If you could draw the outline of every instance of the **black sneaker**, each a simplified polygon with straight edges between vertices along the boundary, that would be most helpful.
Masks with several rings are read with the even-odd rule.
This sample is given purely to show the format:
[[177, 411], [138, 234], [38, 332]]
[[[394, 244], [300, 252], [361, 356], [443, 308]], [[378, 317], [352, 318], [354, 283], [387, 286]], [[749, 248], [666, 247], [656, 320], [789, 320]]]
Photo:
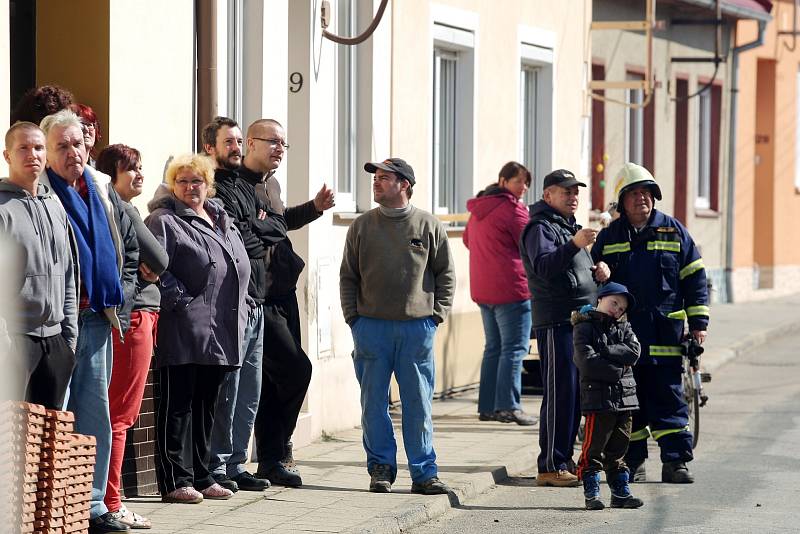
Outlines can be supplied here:
[[236, 493], [239, 489], [238, 483], [230, 478], [225, 474], [212, 473], [212, 477], [214, 481], [224, 488]]
[[104, 514], [89, 521], [89, 534], [101, 534], [115, 532], [129, 532], [130, 530], [129, 526], [115, 519], [111, 511]]
[[379, 493], [391, 493], [392, 475], [392, 469], [390, 465], [386, 464], [377, 464], [372, 467], [369, 489], [370, 492]]
[[619, 497], [612, 494], [611, 498], [610, 505], [613, 508], [634, 509], [643, 506], [643, 502], [642, 500], [631, 495], [629, 495], [626, 497]]
[[646, 482], [646, 471], [644, 461], [640, 464], [636, 465], [628, 465], [629, 477], [629, 483], [640, 482]]
[[433, 477], [420, 483], [414, 482], [412, 483], [411, 492], [414, 493], [426, 495], [430, 495], [447, 494], [452, 490], [437, 477]]
[[293, 457], [293, 443], [290, 441], [288, 441], [285, 446], [286, 453], [284, 457], [280, 462], [287, 471], [297, 474], [299, 472], [297, 468], [296, 463]]
[[599, 497], [593, 497], [591, 498], [585, 498], [585, 508], [588, 510], [602, 510], [606, 507]]
[[495, 421], [496, 419], [495, 414], [493, 413], [485, 413], [481, 412], [483, 413], [479, 413], [479, 420], [482, 421]]
[[518, 410], [503, 410], [495, 412], [495, 419], [500, 422], [507, 423], [515, 423], [521, 426], [535, 426], [538, 422], [538, 418], [532, 415], [527, 414], [521, 410], [517, 409]]
[[234, 483], [238, 485], [238, 488], [244, 491], [261, 491], [270, 487], [270, 481], [266, 479], [254, 477], [251, 473], [245, 471], [231, 478]]
[[694, 482], [694, 478], [692, 474], [689, 470], [685, 462], [669, 462], [662, 465], [662, 482], [669, 483], [679, 483], [681, 484]]
[[266, 478], [273, 486], [298, 487], [302, 485], [302, 479], [298, 474], [290, 472], [280, 464], [278, 464], [263, 472], [260, 467], [256, 474], [256, 478]]

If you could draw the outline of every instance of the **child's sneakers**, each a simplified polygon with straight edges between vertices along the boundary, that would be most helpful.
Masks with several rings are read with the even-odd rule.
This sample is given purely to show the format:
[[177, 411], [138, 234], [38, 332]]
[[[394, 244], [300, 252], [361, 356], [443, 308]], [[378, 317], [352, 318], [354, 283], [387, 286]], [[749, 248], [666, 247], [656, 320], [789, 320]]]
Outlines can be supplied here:
[[605, 507], [599, 496], [600, 492], [599, 488], [600, 482], [600, 472], [594, 472], [592, 473], [583, 473], [582, 476], [585, 500], [585, 505], [587, 510], [601, 510]]
[[643, 501], [635, 497], [631, 494], [628, 482], [629, 480], [629, 474], [627, 469], [612, 476], [608, 477], [608, 482], [612, 495], [610, 504], [612, 508], [622, 508], [631, 509], [643, 506]]

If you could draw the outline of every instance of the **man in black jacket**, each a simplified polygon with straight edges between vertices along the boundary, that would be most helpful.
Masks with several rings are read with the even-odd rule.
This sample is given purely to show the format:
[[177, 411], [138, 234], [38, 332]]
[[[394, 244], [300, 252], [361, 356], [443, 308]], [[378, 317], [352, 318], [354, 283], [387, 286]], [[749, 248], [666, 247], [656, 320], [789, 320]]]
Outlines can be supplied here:
[[241, 235], [250, 260], [251, 270], [247, 300], [250, 307], [242, 348], [244, 356], [242, 367], [226, 375], [218, 397], [212, 434], [210, 470], [217, 483], [231, 490], [260, 491], [270, 486], [268, 480], [255, 477], [245, 469], [249, 440], [253, 429], [261, 391], [264, 320], [264, 304], [266, 297], [267, 250], [285, 238], [287, 227], [283, 216], [271, 210], [257, 198], [254, 185], [237, 177], [241, 166], [243, 142], [242, 132], [234, 120], [224, 117], [215, 117], [202, 131], [204, 150], [215, 159], [217, 168], [215, 172], [216, 197], [223, 202], [226, 211], [234, 221]]
[[[269, 479], [275, 485], [295, 487], [302, 485], [301, 477], [292, 469], [291, 438], [310, 382], [312, 365], [301, 345], [300, 319], [296, 295], [296, 283], [305, 263], [293, 250], [290, 239], [286, 237], [267, 249], [267, 292], [264, 308], [264, 352], [261, 396], [255, 423], [255, 435], [259, 464], [257, 476]], [[312, 200], [297, 206], [286, 208], [280, 197], [280, 186], [274, 175], [289, 147], [284, 129], [277, 121], [270, 119], [259, 119], [249, 126], [246, 140], [247, 152], [238, 175], [243, 182], [255, 188], [268, 210], [282, 215], [289, 230], [296, 230], [317, 219], [323, 212], [334, 205], [334, 193], [324, 185]]]
[[532, 317], [538, 345], [544, 393], [540, 414], [540, 423], [537, 486], [576, 486], [580, 483], [574, 472], [573, 449], [580, 420], [578, 380], [577, 371], [573, 362], [573, 342], [570, 315], [573, 310], [594, 302], [597, 289], [592, 270], [597, 270], [598, 280], [609, 275], [606, 264], [594, 266], [587, 247], [595, 241], [597, 230], [583, 229], [576, 223], [574, 215], [578, 207], [579, 187], [586, 187], [571, 172], [561, 169], [552, 172], [545, 177], [543, 198], [531, 206], [531, 220], [523, 231], [520, 243], [522, 259], [532, 297]]

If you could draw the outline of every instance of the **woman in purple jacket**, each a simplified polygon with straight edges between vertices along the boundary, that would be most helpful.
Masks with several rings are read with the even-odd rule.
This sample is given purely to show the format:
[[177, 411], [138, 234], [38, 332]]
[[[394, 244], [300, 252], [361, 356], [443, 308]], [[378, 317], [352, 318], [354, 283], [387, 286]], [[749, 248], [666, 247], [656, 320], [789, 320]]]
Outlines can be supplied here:
[[467, 208], [471, 214], [462, 240], [470, 251], [470, 279], [471, 297], [480, 307], [485, 335], [485, 346], [481, 369], [478, 409], [480, 421], [493, 420], [527, 426], [536, 424], [536, 417], [524, 413], [521, 408], [521, 378], [522, 360], [528, 351], [531, 325], [531, 312], [530, 295], [518, 245], [521, 233], [528, 221], [528, 210], [520, 200], [531, 184], [531, 173], [522, 165], [513, 161], [504, 165], [500, 171], [498, 182], [489, 186], [467, 202]]
[[208, 157], [197, 155], [187, 155], [174, 158], [165, 172], [165, 181], [148, 206], [151, 212], [145, 222], [169, 256], [168, 268], [160, 277], [161, 307], [158, 324], [155, 360], [160, 386], [160, 400], [157, 410], [156, 430], [159, 459], [156, 466], [163, 502], [196, 503], [206, 499], [228, 499], [233, 493], [215, 482], [208, 468], [210, 458], [209, 443], [217, 398], [225, 373], [242, 365], [241, 348], [248, 311], [246, 300], [250, 271], [250, 262], [238, 231], [220, 203], [210, 198], [214, 193], [214, 169]]

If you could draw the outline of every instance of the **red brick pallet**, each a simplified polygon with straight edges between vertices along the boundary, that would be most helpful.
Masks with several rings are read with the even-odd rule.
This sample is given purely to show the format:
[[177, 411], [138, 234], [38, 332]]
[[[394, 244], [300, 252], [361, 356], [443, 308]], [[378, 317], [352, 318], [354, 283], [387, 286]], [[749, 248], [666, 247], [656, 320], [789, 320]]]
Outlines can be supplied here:
[[17, 531], [21, 534], [82, 534], [88, 532], [89, 522], [89, 510], [96, 451], [96, 438], [73, 433], [75, 416], [70, 412], [46, 410], [41, 406], [22, 402], [13, 402], [0, 406], [0, 410], [6, 416], [1, 419], [10, 422], [13, 437], [9, 453], [3, 454], [3, 458], [12, 466], [12, 487], [18, 488], [12, 495], [13, 512], [18, 519], [15, 523], [20, 525]]

